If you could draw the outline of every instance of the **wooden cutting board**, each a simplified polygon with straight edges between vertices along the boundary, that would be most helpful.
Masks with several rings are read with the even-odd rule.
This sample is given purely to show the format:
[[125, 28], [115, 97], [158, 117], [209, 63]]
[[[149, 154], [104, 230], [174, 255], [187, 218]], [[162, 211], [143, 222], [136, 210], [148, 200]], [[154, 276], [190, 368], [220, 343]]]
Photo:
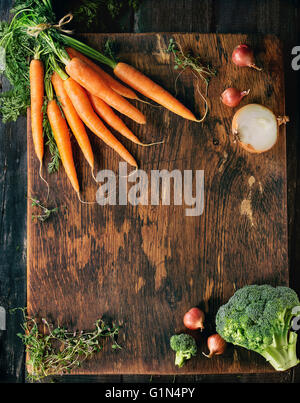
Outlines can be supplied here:
[[[49, 207], [59, 207], [59, 213], [44, 223], [34, 223], [30, 218], [36, 211], [28, 200], [28, 314], [43, 317], [69, 329], [93, 329], [94, 322], [103, 315], [123, 324], [118, 341], [124, 348], [116, 353], [107, 347], [93, 359], [85, 362], [76, 373], [89, 374], [168, 374], [266, 372], [273, 370], [259, 355], [240, 348], [229, 348], [226, 355], [209, 360], [201, 354], [205, 347], [206, 337], [214, 331], [214, 318], [219, 306], [227, 301], [236, 289], [248, 284], [288, 285], [286, 141], [285, 128], [281, 126], [279, 141], [271, 151], [261, 155], [250, 155], [233, 142], [231, 134], [231, 122], [234, 111], [220, 103], [220, 93], [230, 85], [243, 90], [251, 89], [250, 95], [241, 103], [261, 103], [272, 109], [276, 115], [285, 115], [285, 103], [282, 52], [280, 42], [273, 36], [262, 37], [239, 35], [192, 34], [90, 34], [82, 37], [91, 46], [102, 49], [108, 38], [115, 41], [120, 60], [131, 63], [174, 94], [174, 84], [179, 71], [174, 69], [173, 57], [165, 52], [171, 36], [186, 50], [190, 50], [219, 71], [209, 86], [210, 110], [209, 115], [203, 124], [187, 121], [166, 110], [141, 103], [135, 103], [147, 115], [148, 125], [140, 126], [127, 119], [126, 123], [138, 137], [146, 143], [165, 139], [164, 144], [145, 148], [134, 145], [116, 133], [116, 135], [134, 156], [150, 178], [151, 170], [204, 170], [205, 180], [204, 213], [197, 217], [185, 216], [186, 205], [154, 206], [105, 206], [80, 204], [62, 168], [58, 174], [48, 175], [45, 166], [44, 174], [50, 185]], [[199, 355], [180, 370], [174, 366], [174, 355], [169, 346], [170, 335], [183, 329], [182, 319], [185, 312], [194, 305], [200, 305], [207, 314], [206, 331], [199, 339]], [[205, 107], [197, 91], [197, 81], [189, 71], [180, 75], [177, 82], [177, 97], [200, 117]], [[34, 152], [28, 119], [28, 196], [44, 200], [46, 189], [38, 174], [38, 162]], [[94, 201], [98, 186], [93, 180], [88, 166], [73, 138], [74, 157], [84, 200]], [[231, 54], [236, 44], [247, 42], [254, 47], [258, 65], [265, 69], [261, 72], [246, 68], [238, 68], [231, 61]], [[98, 170], [109, 169], [118, 172], [120, 157], [90, 133]]]

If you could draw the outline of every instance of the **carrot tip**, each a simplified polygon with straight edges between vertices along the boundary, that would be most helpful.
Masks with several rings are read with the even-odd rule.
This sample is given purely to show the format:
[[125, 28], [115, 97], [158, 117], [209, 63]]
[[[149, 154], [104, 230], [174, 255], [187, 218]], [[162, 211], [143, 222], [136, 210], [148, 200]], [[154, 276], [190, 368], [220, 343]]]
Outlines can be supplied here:
[[96, 202], [91, 202], [83, 201], [80, 196], [80, 192], [77, 192], [77, 194], [79, 201], [83, 204], [89, 205], [96, 204], [98, 203]]
[[95, 181], [96, 183], [97, 181], [97, 180], [95, 176], [94, 175], [94, 169], [92, 168], [91, 170], [92, 176]]
[[40, 164], [39, 175], [41, 179], [47, 186], [47, 194], [46, 201], [48, 200], [49, 196], [50, 189], [49, 187], [49, 183], [43, 178], [42, 173], [42, 162], [40, 162]]
[[141, 143], [136, 143], [141, 146], [146, 147], [157, 145], [165, 143], [164, 142], [164, 140], [162, 140], [162, 141], [150, 143], [149, 144], [145, 144], [140, 142]]
[[136, 166], [134, 171], [130, 172], [129, 175], [121, 176], [119, 177], [123, 178], [127, 178], [134, 174], [134, 173], [138, 171], [138, 166]]
[[157, 105], [147, 101], [143, 100], [139, 98], [135, 98], [137, 99], [135, 100], [146, 104], [156, 108], [162, 108], [162, 107], [161, 105]]

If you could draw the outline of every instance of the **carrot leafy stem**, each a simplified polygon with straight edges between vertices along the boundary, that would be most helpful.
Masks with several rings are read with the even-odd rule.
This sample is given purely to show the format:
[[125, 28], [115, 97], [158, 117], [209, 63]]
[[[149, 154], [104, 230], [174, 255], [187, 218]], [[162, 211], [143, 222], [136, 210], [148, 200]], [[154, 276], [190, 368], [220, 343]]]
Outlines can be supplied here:
[[104, 47], [104, 54], [109, 57], [115, 62], [116, 62], [116, 55], [117, 51], [116, 47], [116, 43], [110, 39], [108, 39], [105, 44]]
[[54, 173], [58, 171], [59, 170], [60, 160], [60, 156], [57, 145], [55, 141], [49, 121], [47, 117], [46, 108], [47, 110], [47, 100], [45, 99], [43, 110], [43, 117], [44, 115], [43, 122], [44, 135], [46, 138], [46, 145], [48, 146], [50, 154], [51, 154], [51, 160], [48, 164], [48, 172], [50, 173]]

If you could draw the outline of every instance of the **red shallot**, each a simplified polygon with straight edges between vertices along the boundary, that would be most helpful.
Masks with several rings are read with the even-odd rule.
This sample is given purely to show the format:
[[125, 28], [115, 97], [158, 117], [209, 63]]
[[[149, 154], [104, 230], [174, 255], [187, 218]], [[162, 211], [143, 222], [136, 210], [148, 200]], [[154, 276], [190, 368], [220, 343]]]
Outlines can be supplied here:
[[203, 355], [209, 358], [213, 357], [215, 355], [222, 355], [225, 351], [227, 346], [227, 342], [218, 334], [214, 334], [210, 336], [207, 341], [207, 345], [209, 350], [209, 354], [208, 355], [203, 352]]
[[236, 89], [231, 87], [232, 88], [228, 88], [222, 93], [221, 98], [222, 102], [226, 105], [233, 108], [238, 106], [243, 98], [249, 94], [250, 93], [250, 89], [246, 91], [242, 91], [242, 92]]
[[199, 329], [202, 331], [204, 328], [204, 318], [205, 316], [203, 311], [196, 307], [193, 307], [185, 314], [183, 320], [185, 327], [191, 330], [195, 330]]
[[256, 66], [255, 63], [254, 54], [252, 49], [249, 45], [243, 44], [239, 44], [234, 50], [232, 56], [232, 62], [241, 67], [248, 67], [253, 68], [259, 71], [263, 70], [262, 69]]

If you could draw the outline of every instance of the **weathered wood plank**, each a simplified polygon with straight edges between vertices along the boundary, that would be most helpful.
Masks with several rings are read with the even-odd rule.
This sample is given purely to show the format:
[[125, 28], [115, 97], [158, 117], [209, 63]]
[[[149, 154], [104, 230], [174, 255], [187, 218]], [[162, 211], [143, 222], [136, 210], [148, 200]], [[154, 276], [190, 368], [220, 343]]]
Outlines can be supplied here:
[[[0, 332], [0, 381], [5, 379], [10, 382], [22, 382], [24, 373], [24, 349], [16, 334], [20, 329], [21, 314], [13, 315], [8, 314], [10, 308], [25, 306], [25, 289], [26, 278], [25, 263], [26, 245], [25, 241], [26, 221], [26, 122], [24, 118], [15, 123], [5, 125], [0, 121], [0, 257], [0, 305], [7, 310], [7, 330]], [[0, 20], [7, 19], [12, 1], [4, 0], [0, 4]], [[8, 89], [8, 83], [0, 77], [0, 91]]]
[[[166, 31], [166, 27], [173, 28], [167, 30], [190, 31], [202, 31], [202, 26], [209, 26], [208, 31], [215, 31], [217, 26], [218, 32], [259, 32], [252, 24], [256, 21], [260, 26], [260, 32], [267, 33], [271, 32], [280, 36], [285, 46], [285, 60], [286, 92], [293, 95], [287, 97], [287, 111], [294, 117], [288, 127], [288, 141], [287, 146], [288, 158], [288, 182], [290, 258], [291, 268], [291, 283], [295, 289], [300, 283], [299, 272], [300, 252], [298, 246], [300, 241], [299, 220], [300, 215], [299, 202], [300, 195], [296, 177], [300, 178], [299, 163], [297, 169], [297, 160], [299, 156], [299, 138], [297, 134], [299, 130], [299, 117], [297, 107], [299, 101], [300, 88], [296, 91], [299, 74], [290, 72], [290, 52], [291, 46], [299, 45], [300, 40], [299, 36], [300, 18], [299, 4], [298, 0], [264, 1], [244, 1], [245, 8], [241, 9], [243, 18], [236, 12], [230, 13], [230, 9], [237, 10], [242, 1], [238, 0], [231, 0], [229, 5], [227, 0], [212, 1], [210, 22], [207, 18], [207, 14], [202, 12], [193, 15], [193, 23], [189, 24], [188, 20], [192, 16], [186, 16], [177, 6], [183, 0], [163, 0], [154, 2], [147, 0], [149, 11], [144, 8], [135, 16], [135, 27], [147, 27], [145, 31]], [[23, 353], [15, 349], [14, 344], [16, 339], [15, 334], [21, 318], [13, 317], [10, 325], [15, 327], [7, 340], [7, 333], [0, 334], [1, 348], [4, 344], [10, 352], [1, 356], [0, 374], [3, 375], [13, 371], [14, 375], [7, 375], [4, 379], [20, 379], [19, 365], [14, 365], [13, 361], [18, 355], [22, 357]], [[3, 305], [15, 306], [15, 304], [10, 304], [8, 295], [24, 295], [25, 283], [18, 282], [18, 290], [13, 291], [13, 288], [6, 288], [7, 283], [14, 285], [14, 264], [10, 264], [7, 256], [5, 256], [1, 269], [3, 274], [1, 282], [6, 286], [1, 288]], [[61, 16], [72, 8], [75, 1], [60, 2], [53, 0]], [[11, 0], [1, 0], [0, 5], [0, 15], [6, 18], [11, 4]], [[25, 176], [16, 185], [7, 187], [7, 193], [5, 197], [10, 200], [10, 193], [14, 194], [20, 185], [24, 189]], [[4, 161], [8, 151], [7, 147], [3, 148], [1, 143], [0, 152], [0, 161]], [[12, 233], [17, 236], [18, 232], [25, 232], [18, 224], [12, 224]], [[7, 165], [7, 175], [11, 176], [15, 169], [15, 165]], [[4, 126], [0, 126], [0, 138], [5, 135]], [[194, 0], [194, 11], [198, 6], [199, 0]], [[76, 27], [82, 32], [87, 31], [86, 27]], [[259, 379], [266, 379], [266, 375], [258, 375]], [[1, 202], [0, 213], [4, 211]], [[87, 30], [95, 30], [95, 25]], [[246, 375], [241, 375], [240, 379], [245, 379]], [[19, 242], [15, 242], [19, 251]], [[23, 264], [23, 273], [25, 273], [25, 264]], [[264, 12], [257, 11], [264, 7]], [[90, 377], [83, 378], [88, 382]], [[249, 8], [251, 12], [243, 12]], [[230, 376], [225, 377], [231, 382]], [[17, 304], [24, 305], [18, 300]], [[227, 19], [223, 16], [230, 15]], [[25, 220], [23, 215], [20, 220]], [[2, 198], [2, 186], [0, 192]], [[8, 266], [13, 269], [7, 270]], [[293, 114], [290, 113], [292, 107]], [[18, 266], [21, 267], [20, 260]]]
[[214, 31], [214, 15], [214, 0], [203, 0], [199, 1], [191, 0], [164, 0], [163, 3], [159, 0], [143, 0], [139, 9], [135, 15], [134, 24], [134, 32], [201, 32], [205, 33]]
[[[299, 74], [292, 71], [290, 66], [291, 58], [291, 48], [300, 43], [300, 5], [298, 0], [263, 0], [259, 1], [251, 0], [217, 0], [213, 2], [212, 13], [209, 20], [206, 13], [197, 13], [199, 32], [207, 23], [213, 32], [228, 33], [272, 33], [276, 35], [282, 40], [284, 48], [285, 82], [286, 94], [290, 94], [286, 100], [286, 109], [291, 118], [287, 133], [288, 137], [287, 146], [288, 198], [289, 234], [289, 247], [291, 284], [300, 294], [300, 281], [299, 270], [300, 254], [298, 246], [300, 241], [300, 227], [299, 223], [300, 215], [299, 201], [300, 195], [299, 176], [299, 161], [300, 152], [298, 131], [300, 126], [298, 109], [299, 99]], [[139, 32], [139, 28], [143, 31], [143, 27], [148, 27], [144, 31], [162, 31], [167, 24], [171, 24], [179, 31], [183, 31], [180, 21], [184, 21], [185, 30], [191, 32], [193, 29], [192, 24], [185, 24], [186, 20], [181, 18], [181, 13], [175, 8], [180, 1], [167, 1], [154, 3], [149, 1], [145, 10], [141, 8], [140, 13], [136, 15], [135, 29]], [[169, 14], [167, 19], [162, 11], [168, 3]], [[194, 0], [195, 6], [199, 5], [200, 1]], [[173, 13], [172, 9], [178, 11]]]
[[181, 375], [177, 376], [154, 376], [144, 375], [135, 376], [131, 375], [117, 376], [109, 375], [111, 376], [102, 376], [70, 375], [59, 377], [55, 377], [55, 382], [62, 383], [87, 383], [87, 379], [89, 383], [122, 383], [131, 384], [140, 383], [147, 384], [154, 387], [158, 384], [170, 384], [175, 385], [185, 383], [193, 383], [197, 384], [206, 383], [255, 383], [292, 383], [292, 371], [288, 371], [284, 373], [252, 374], [229, 374], [215, 375], [211, 374], [205, 375], [196, 375], [194, 376], [190, 375], [186, 376]]
[[[124, 4], [119, 10], [119, 12], [116, 16], [112, 17], [107, 8], [107, 2], [103, 1], [98, 1], [98, 7], [95, 15], [94, 15], [92, 23], [87, 24], [84, 18], [78, 19], [74, 18], [73, 22], [69, 24], [69, 29], [73, 29], [76, 33], [83, 32], [89, 32], [93, 33], [102, 32], [132, 32], [134, 15], [133, 8], [125, 6], [126, 2]], [[58, 0], [52, 1], [58, 20], [71, 11], [69, 10], [78, 10], [83, 3], [81, 0], [75, 0], [62, 2]]]
[[[210, 89], [211, 107], [209, 116], [203, 125], [187, 122], [173, 114], [144, 105], [139, 106], [148, 116], [149, 124], [142, 127], [125, 120], [138, 136], [147, 143], [165, 137], [165, 143], [158, 147], [142, 149], [123, 141], [149, 175], [151, 169], [205, 170], [205, 213], [198, 217], [185, 217], [185, 206], [156, 207], [150, 206], [80, 206], [63, 172], [48, 179], [51, 187], [56, 189], [51, 194], [54, 205], [67, 206], [67, 213], [53, 218], [49, 223], [35, 225], [28, 220], [28, 305], [30, 314], [51, 318], [70, 328], [90, 328], [99, 315], [104, 314], [124, 322], [122, 343], [127, 347], [113, 355], [108, 351], [85, 364], [79, 372], [87, 374], [167, 374], [269, 372], [273, 370], [258, 355], [249, 353], [245, 350], [235, 350], [219, 360], [208, 360], [200, 357], [181, 369], [174, 369], [173, 355], [169, 347], [169, 337], [181, 328], [182, 314], [191, 306], [202, 303], [212, 324], [217, 308], [232, 295], [235, 287], [256, 283], [288, 284], [287, 252], [285, 137], [283, 128], [277, 145], [268, 153], [253, 157], [232, 143], [229, 126], [234, 112], [220, 103], [219, 96], [229, 78], [240, 88], [252, 88], [247, 101], [263, 103], [279, 115], [284, 115], [284, 97], [278, 95], [283, 93], [282, 56], [279, 42], [273, 37], [172, 34], [183, 48], [207, 56], [207, 60], [218, 70], [218, 77], [212, 80]], [[120, 35], [112, 35], [119, 45], [121, 59], [136, 66], [172, 92], [176, 73], [170, 67], [171, 59], [165, 52], [170, 34]], [[241, 41], [248, 41], [259, 51], [258, 60], [266, 69], [261, 73], [247, 69], [238, 69], [231, 62], [226, 64], [235, 45]], [[178, 97], [199, 115], [203, 107], [193, 76], [187, 73], [178, 80]], [[28, 194], [40, 197], [46, 191], [38, 177], [37, 162], [33, 152], [30, 132], [28, 142]], [[75, 146], [79, 174], [85, 200], [93, 200], [96, 191], [89, 170]], [[93, 139], [96, 158], [100, 168], [117, 170], [119, 159], [112, 151]], [[102, 47], [108, 35], [89, 35], [84, 38], [94, 47]], [[243, 214], [240, 206], [247, 198], [253, 210], [253, 219]], [[28, 218], [33, 208], [28, 203]], [[203, 337], [200, 349], [205, 341]]]
[[[300, 125], [298, 104], [299, 104], [300, 85], [299, 74], [291, 69], [291, 49], [300, 42], [300, 24], [299, 1], [295, 0], [282, 1], [264, 0], [257, 2], [244, 0], [240, 1], [218, 0], [216, 6], [216, 32], [256, 32], [264, 34], [269, 33], [276, 34], [282, 41], [283, 45], [285, 80], [286, 106], [286, 110], [291, 119], [287, 129], [287, 167], [288, 185], [287, 189], [288, 193], [288, 221], [290, 269], [290, 284], [300, 295], [300, 277], [298, 268], [300, 260], [299, 248], [300, 232], [299, 227], [300, 222], [299, 205], [300, 195], [299, 191], [300, 187], [299, 178], [299, 161], [300, 155], [299, 138], [298, 134]], [[300, 372], [300, 369], [294, 370]]]

